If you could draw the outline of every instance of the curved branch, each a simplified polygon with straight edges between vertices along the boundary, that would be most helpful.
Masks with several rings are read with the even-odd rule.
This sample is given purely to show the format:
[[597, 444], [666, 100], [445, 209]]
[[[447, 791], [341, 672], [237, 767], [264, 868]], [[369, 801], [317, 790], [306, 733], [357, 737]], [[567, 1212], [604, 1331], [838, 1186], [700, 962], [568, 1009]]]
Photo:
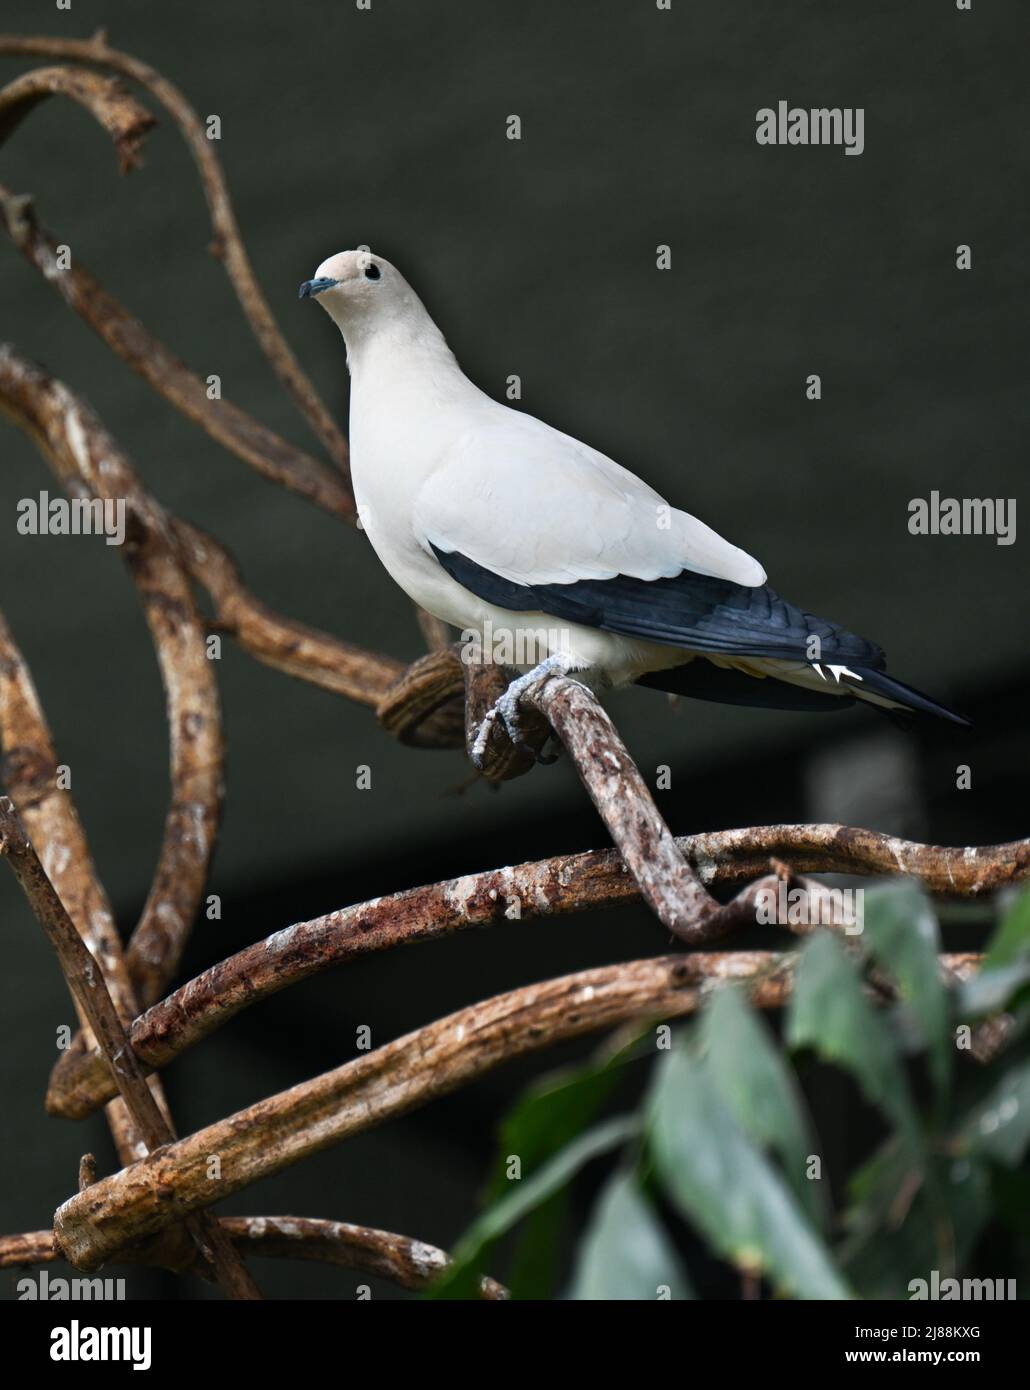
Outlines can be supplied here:
[[[56, 751], [30, 673], [0, 613], [0, 780], [22, 808], [23, 820], [31, 842], [39, 847], [42, 867], [74, 927], [103, 974], [122, 1028], [128, 1027], [138, 1009], [117, 929], [71, 794], [58, 786]], [[146, 1152], [149, 1145], [121, 1096], [114, 1089], [105, 1114], [121, 1164], [130, 1164]], [[149, 1255], [154, 1263], [181, 1269], [196, 1260], [194, 1245], [185, 1229], [168, 1230]], [[76, 1000], [82, 1030], [65, 1056], [81, 1056], [86, 1048], [94, 1049], [93, 1032]], [[160, 1081], [152, 1077], [148, 1086], [171, 1134], [172, 1122]], [[106, 1080], [114, 1084], [103, 1053], [95, 1049], [88, 1054], [103, 1066]], [[94, 1182], [95, 1175], [80, 1178], [80, 1186]]]
[[[316, 1218], [259, 1216], [222, 1218], [221, 1224], [239, 1250], [249, 1256], [296, 1259], [326, 1263], [385, 1279], [404, 1289], [417, 1290], [425, 1288], [451, 1261], [443, 1250], [416, 1239], [368, 1227]], [[504, 1300], [509, 1296], [507, 1290], [495, 1280], [483, 1277], [480, 1296], [486, 1300]]]
[[[637, 898], [638, 889], [615, 850], [561, 856], [439, 882], [356, 905], [284, 929], [209, 968], [137, 1018], [129, 1032], [131, 1045], [146, 1066], [160, 1069], [246, 1008], [313, 974], [364, 955], [496, 923], [570, 914]], [[704, 833], [679, 839], [676, 845], [707, 885], [736, 885], [767, 869], [772, 861], [789, 860], [791, 871], [913, 876], [932, 893], [974, 897], [1030, 877], [1030, 840], [973, 849], [923, 845], [852, 827], [828, 824], [758, 827]], [[103, 1061], [89, 1053], [66, 1057], [55, 1067], [47, 1102], [48, 1113], [78, 1120], [93, 1111], [111, 1092]], [[754, 923], [754, 898], [775, 879], [759, 878], [720, 911], [726, 931]]]
[[162, 509], [148, 496], [127, 459], [87, 405], [69, 390], [6, 345], [0, 347], [0, 405], [33, 439], [71, 495], [124, 503], [129, 514], [124, 554], [138, 591], [156, 648], [167, 700], [170, 733], [172, 793], [158, 865], [143, 914], [130, 942], [128, 956], [131, 979], [143, 1006], [157, 998], [175, 969], [202, 896], [218, 824], [222, 790], [222, 746], [218, 694], [211, 665], [206, 656], [204, 627]]
[[[494, 923], [581, 911], [593, 906], [635, 897], [635, 886], [614, 852], [567, 856], [448, 880], [352, 906], [284, 929], [208, 969], [144, 1013], [130, 1028], [130, 1044], [146, 1067], [162, 1067], [249, 1006], [313, 974], [363, 955]], [[112, 1085], [101, 1057], [88, 1054], [65, 1059], [55, 1068], [47, 1101], [48, 1113], [69, 1118], [84, 1118], [106, 1097]]]
[[226, 399], [210, 400], [205, 383], [156, 338], [77, 261], [64, 269], [57, 264], [57, 242], [37, 224], [31, 198], [12, 194], [0, 185], [0, 209], [8, 235], [25, 257], [113, 352], [177, 410], [260, 474], [304, 497], [327, 512], [352, 523], [355, 517], [353, 496], [340, 474], [292, 445]]
[[[568, 676], [545, 672], [525, 689], [519, 697], [519, 709], [536, 716], [536, 727], [527, 726], [528, 748], [540, 747], [541, 723], [558, 734], [641, 895], [660, 922], [678, 938], [693, 947], [715, 942], [740, 923], [740, 904], [721, 905], [711, 896], [681, 851], [608, 714], [589, 688]], [[525, 769], [527, 751], [512, 747], [493, 706], [479, 719], [490, 685], [504, 676], [478, 653], [465, 652], [466, 678], [466, 745], [471, 759], [491, 781], [518, 775]]]
[[551, 675], [533, 684], [522, 697], [522, 702], [542, 714], [561, 739], [644, 900], [666, 928], [688, 944], [708, 943], [724, 933], [729, 921], [697, 877], [691, 864], [683, 855], [610, 718], [591, 691], [570, 677]]
[[284, 618], [256, 599], [244, 586], [235, 562], [219, 543], [198, 528], [178, 519], [170, 519], [180, 558], [193, 578], [209, 593], [215, 611], [212, 627], [231, 636], [241, 647], [263, 664], [375, 709], [406, 670], [404, 663], [357, 647], [291, 619]]
[[[71, 993], [95, 1037], [143, 1145], [152, 1152], [173, 1139], [173, 1133], [132, 1050], [103, 975], [46, 874], [9, 797], [0, 797], [0, 858], [6, 856], [32, 910], [54, 950]], [[230, 1296], [239, 1299], [261, 1298], [256, 1286], [215, 1220], [204, 1215], [200, 1221], [191, 1214], [185, 1222], [203, 1255]], [[82, 1189], [87, 1197], [93, 1189], [92, 1184]]]
[[87, 41], [39, 36], [0, 36], [0, 54], [58, 57], [112, 70], [145, 88], [169, 114], [186, 143], [198, 171], [214, 229], [213, 253], [221, 260], [249, 324], [265, 356], [350, 486], [348, 445], [333, 418], [284, 339], [259, 286], [244, 246], [214, 145], [194, 109], [178, 89], [148, 64], [108, 46], [104, 30]]
[[144, 137], [158, 123], [152, 114], [128, 92], [121, 82], [82, 68], [67, 66], [56, 66], [33, 70], [20, 76], [0, 90], [0, 146], [4, 143], [32, 110], [51, 96], [62, 95], [79, 103], [102, 125], [114, 143], [122, 174], [141, 164], [140, 148]]
[[[640, 1018], [670, 1019], [693, 1011], [703, 996], [702, 985], [714, 978], [748, 981], [756, 1006], [779, 1007], [789, 992], [790, 961], [769, 952], [735, 952], [713, 957], [701, 953], [630, 962], [534, 984], [459, 1011], [327, 1073], [264, 1100], [168, 1146], [67, 1200], [55, 1213], [55, 1235], [64, 1256], [76, 1267], [90, 1270], [132, 1242], [343, 1139], [447, 1093], [507, 1060], [549, 1045]], [[211, 1176], [211, 1155], [220, 1156], [219, 1176]]]
[[[60, 787], [56, 752], [32, 679], [4, 619], [0, 613], [0, 781], [20, 807], [29, 836], [40, 848], [45, 869], [77, 930], [103, 972], [122, 1026], [129, 1027], [138, 1010], [119, 936], [107, 896], [99, 880], [83, 828], [70, 793]], [[146, 1146], [122, 1100], [112, 1098], [108, 1111], [109, 1125], [122, 1164], [140, 1157]], [[86, 1027], [71, 1055], [88, 1055], [103, 1063], [83, 1013], [79, 1010], [79, 1022]]]
[[55, 1242], [52, 1229], [32, 1232], [21, 1233], [0, 1237], [0, 1268], [35, 1265], [49, 1263], [61, 1258]]
[[60, 787], [57, 756], [33, 681], [4, 618], [0, 612], [0, 780], [20, 807], [29, 836], [41, 849], [44, 866], [84, 941], [102, 968], [124, 1025], [130, 1024], [136, 1012], [117, 929], [105, 891], [99, 881], [85, 834], [70, 793]]
[[384, 728], [406, 745], [431, 748], [463, 748], [465, 741], [465, 727], [462, 697], [464, 679], [452, 648], [432, 651], [403, 669], [376, 706], [376, 717]]
[[[246, 1216], [221, 1218], [219, 1224], [240, 1252], [249, 1257], [285, 1258], [324, 1263], [384, 1279], [406, 1290], [424, 1289], [451, 1262], [446, 1252], [426, 1242], [375, 1228], [316, 1218], [288, 1216]], [[48, 1264], [61, 1258], [52, 1229], [0, 1237], [0, 1268]], [[487, 1300], [503, 1300], [509, 1296], [505, 1287], [489, 1277], [482, 1278], [481, 1297]]]
[[920, 880], [929, 893], [945, 897], [976, 898], [1030, 877], [1030, 838], [986, 846], [949, 847], [915, 842], [868, 829], [826, 823], [750, 827], [695, 834], [679, 840], [703, 883], [739, 882], [763, 871], [771, 857], [787, 861], [796, 871], [865, 875], [910, 876]]

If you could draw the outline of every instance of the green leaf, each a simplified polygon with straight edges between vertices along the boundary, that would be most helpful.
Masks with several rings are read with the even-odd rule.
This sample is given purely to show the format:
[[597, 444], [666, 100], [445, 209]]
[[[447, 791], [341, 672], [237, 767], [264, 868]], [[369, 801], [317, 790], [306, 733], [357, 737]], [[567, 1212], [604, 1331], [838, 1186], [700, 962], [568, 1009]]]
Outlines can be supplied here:
[[938, 962], [940, 939], [937, 921], [927, 896], [918, 883], [911, 881], [866, 891], [864, 899], [863, 938], [878, 961], [892, 978], [902, 999], [917, 1019], [924, 1042], [929, 1051], [929, 1068], [939, 1097], [944, 1097], [950, 1081], [953, 1057], [948, 998]]
[[838, 1256], [853, 1285], [864, 1299], [904, 1299], [911, 1295], [909, 1283], [913, 1277], [927, 1277], [934, 1268], [949, 1277], [967, 1261], [991, 1214], [989, 1171], [985, 1163], [964, 1158], [936, 1158], [927, 1169], [913, 1164], [905, 1145], [894, 1134], [848, 1183], [850, 1204], [843, 1217], [847, 1236]]
[[1030, 886], [1026, 886], [1012, 901], [990, 941], [982, 966], [982, 971], [991, 971], [999, 967], [1010, 965], [1022, 957], [1030, 955]]
[[506, 1194], [486, 1209], [476, 1220], [454, 1248], [451, 1265], [428, 1291], [428, 1296], [438, 1298], [476, 1298], [479, 1277], [482, 1273], [493, 1244], [521, 1220], [566, 1184], [589, 1161], [628, 1141], [640, 1132], [640, 1119], [635, 1116], [620, 1116], [605, 1122], [577, 1138], [531, 1175], [518, 1181]]
[[532, 1172], [545, 1160], [563, 1148], [589, 1125], [619, 1079], [622, 1066], [635, 1055], [639, 1040], [635, 1040], [616, 1052], [600, 1059], [592, 1059], [583, 1065], [550, 1073], [527, 1088], [502, 1120], [499, 1131], [499, 1156], [487, 1192], [487, 1200], [494, 1200], [511, 1189], [506, 1169], [508, 1155], [518, 1155], [524, 1173]]
[[983, 967], [976, 975], [965, 981], [959, 986], [956, 1009], [959, 1017], [965, 1019], [978, 1019], [1001, 1013], [1017, 1006], [1024, 988], [1030, 979], [1030, 958], [1025, 960], [1017, 959], [990, 969]]
[[1030, 885], [1012, 899], [988, 946], [979, 972], [960, 987], [958, 1001], [959, 1016], [968, 1019], [980, 1018], [1018, 1008], [1025, 994], [1024, 987], [1030, 980]]
[[823, 1184], [807, 1177], [808, 1160], [816, 1145], [796, 1083], [780, 1052], [773, 1045], [769, 1031], [738, 988], [724, 987], [715, 991], [701, 1017], [699, 1033], [709, 1073], [740, 1126], [762, 1147], [770, 1147], [782, 1161], [788, 1179], [814, 1222], [824, 1227], [828, 1205]]
[[598, 1200], [588, 1229], [580, 1244], [570, 1296], [574, 1300], [622, 1300], [691, 1299], [693, 1294], [676, 1252], [633, 1174], [617, 1172], [609, 1181]]
[[819, 1056], [854, 1073], [866, 1096], [885, 1110], [915, 1149], [919, 1147], [919, 1132], [909, 1091], [889, 1030], [865, 996], [859, 974], [834, 937], [822, 931], [808, 939], [800, 954], [788, 1017], [787, 1036], [791, 1048], [811, 1047]]
[[709, 1071], [682, 1044], [662, 1062], [650, 1103], [650, 1141], [657, 1171], [666, 1190], [694, 1227], [704, 1234], [716, 1251], [748, 1271], [765, 1273], [785, 1292], [809, 1299], [842, 1299], [850, 1296], [819, 1236], [815, 1233], [789, 1188], [733, 1117]]
[[[512, 1189], [506, 1170], [509, 1156], [518, 1155], [524, 1176], [532, 1173], [591, 1124], [622, 1074], [622, 1067], [635, 1056], [641, 1046], [639, 1037], [614, 1052], [581, 1066], [549, 1074], [526, 1091], [503, 1120], [500, 1130], [498, 1159], [485, 1201], [495, 1201]], [[548, 1298], [554, 1295], [559, 1277], [559, 1264], [569, 1219], [569, 1193], [564, 1187], [530, 1213], [520, 1229], [506, 1280], [513, 1298]]]
[[971, 1111], [960, 1126], [956, 1138], [961, 1150], [1013, 1167], [1020, 1163], [1030, 1140], [1030, 1061], [1022, 1060], [1003, 1075], [992, 1092]]

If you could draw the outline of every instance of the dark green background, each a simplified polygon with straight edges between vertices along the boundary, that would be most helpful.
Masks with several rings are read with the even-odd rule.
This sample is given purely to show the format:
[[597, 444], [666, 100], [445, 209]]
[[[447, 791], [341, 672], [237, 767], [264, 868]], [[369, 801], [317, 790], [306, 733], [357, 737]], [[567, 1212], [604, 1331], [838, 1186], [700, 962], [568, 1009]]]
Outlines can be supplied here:
[[[512, 372], [523, 379], [523, 408], [605, 450], [759, 558], [782, 593], [881, 642], [897, 674], [978, 717], [971, 735], [941, 725], [903, 740], [866, 711], [823, 719], [685, 704], [676, 715], [651, 692], [619, 694], [611, 708], [644, 772], [673, 767], [662, 805], [676, 831], [814, 816], [859, 820], [961, 843], [1025, 834], [1027, 543], [908, 535], [908, 501], [930, 494], [1027, 498], [1026, 9], [1014, 3], [805, 3], [564, 3], [480, 0], [302, 3], [44, 4], [5, 0], [6, 31], [84, 37], [104, 23], [114, 44], [154, 64], [223, 128], [219, 149], [253, 264], [284, 331], [331, 407], [345, 420], [347, 387], [342, 344], [327, 318], [295, 295], [326, 255], [363, 242], [397, 262], [425, 299], [471, 377], [496, 396]], [[227, 812], [213, 887], [224, 898], [223, 922], [198, 926], [187, 974], [290, 921], [407, 884], [605, 841], [569, 766], [541, 769], [494, 795], [481, 785], [455, 796], [468, 767], [459, 756], [402, 749], [363, 710], [267, 670], [230, 648], [220, 667], [229, 747]], [[105, 880], [127, 929], [145, 893], [168, 797], [163, 699], [144, 622], [117, 553], [94, 540], [17, 537], [16, 501], [56, 486], [26, 439], [1, 429], [0, 598], [32, 668]], [[422, 650], [411, 606], [385, 576], [363, 538], [256, 476], [167, 408], [113, 358], [12, 248], [3, 249], [1, 333], [89, 398], [162, 502], [227, 542], [256, 593], [275, 608], [364, 645], [410, 659]], [[210, 226], [188, 153], [167, 119], [147, 142], [145, 169], [121, 180], [103, 135], [80, 109], [56, 100], [36, 111], [0, 153], [1, 181], [36, 198], [42, 223], [201, 375], [219, 374], [226, 395], [305, 447], [316, 448], [248, 332], [221, 266], [204, 253]], [[192, 1128], [348, 1057], [361, 1022], [380, 1040], [522, 980], [662, 949], [666, 938], [641, 910], [558, 924], [512, 927], [407, 952], [302, 986], [239, 1020], [167, 1074], [180, 1127]], [[232, 1210], [317, 1214], [387, 1226], [447, 1244], [467, 1221], [503, 1098], [533, 1067], [509, 1072], [241, 1195]], [[40, 1106], [57, 1026], [72, 1017], [58, 973], [7, 876], [0, 876], [4, 950], [4, 1156], [0, 1228], [45, 1226], [87, 1142], [106, 1154], [102, 1127], [44, 1122]], [[754, 112], [779, 101], [866, 108], [866, 152], [757, 147]], [[260, 1266], [268, 1291], [351, 1293], [351, 1275]], [[957, 763], [973, 765], [973, 791], [954, 790]], [[956, 244], [972, 245], [973, 271], [955, 270]], [[672, 246], [673, 270], [655, 271], [657, 244]], [[823, 401], [805, 400], [805, 377], [822, 376]], [[372, 766], [372, 791], [355, 790], [355, 767]], [[523, 118], [521, 143], [504, 138], [509, 113]], [[32, 64], [3, 59], [4, 80]]]

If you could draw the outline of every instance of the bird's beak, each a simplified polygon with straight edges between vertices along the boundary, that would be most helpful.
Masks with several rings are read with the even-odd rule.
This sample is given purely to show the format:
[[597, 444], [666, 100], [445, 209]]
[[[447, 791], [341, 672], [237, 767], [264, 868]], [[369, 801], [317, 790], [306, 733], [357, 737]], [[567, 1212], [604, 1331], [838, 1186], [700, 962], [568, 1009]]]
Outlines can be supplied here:
[[335, 279], [330, 277], [321, 277], [303, 282], [299, 288], [298, 297], [302, 299], [313, 297], [334, 286], [339, 282]]

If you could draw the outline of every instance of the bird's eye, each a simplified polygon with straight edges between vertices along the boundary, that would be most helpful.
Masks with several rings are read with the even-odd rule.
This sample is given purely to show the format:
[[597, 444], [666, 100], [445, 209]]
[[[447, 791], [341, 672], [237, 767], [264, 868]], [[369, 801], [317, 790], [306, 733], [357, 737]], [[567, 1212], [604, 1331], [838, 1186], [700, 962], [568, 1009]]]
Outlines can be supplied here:
[[378, 266], [373, 263], [366, 267], [364, 272], [365, 278], [375, 281], [381, 279], [381, 272]]

